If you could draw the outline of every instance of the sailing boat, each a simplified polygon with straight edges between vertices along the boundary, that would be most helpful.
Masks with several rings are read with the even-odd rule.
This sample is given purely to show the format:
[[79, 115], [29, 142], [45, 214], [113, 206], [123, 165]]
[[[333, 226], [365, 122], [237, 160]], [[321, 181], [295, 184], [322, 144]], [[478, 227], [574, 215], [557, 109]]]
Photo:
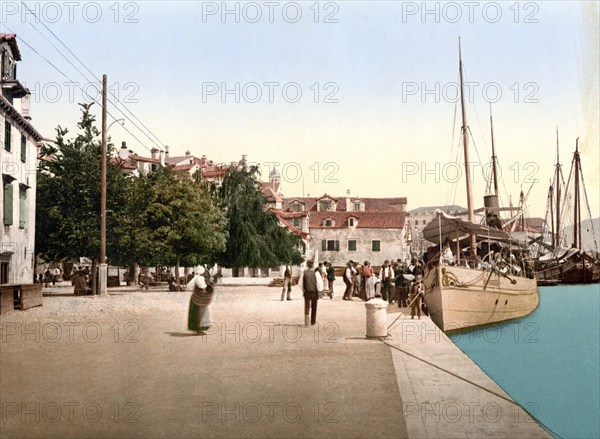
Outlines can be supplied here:
[[535, 276], [521, 249], [521, 243], [499, 228], [497, 218], [499, 207], [496, 181], [494, 194], [485, 196], [486, 225], [475, 224], [469, 163], [468, 130], [464, 94], [463, 66], [459, 38], [459, 63], [462, 117], [462, 135], [464, 154], [467, 200], [468, 220], [450, 216], [438, 210], [422, 231], [423, 237], [435, 245], [428, 250], [428, 255], [438, 253], [429, 259], [424, 277], [427, 292], [424, 297], [433, 322], [444, 331], [451, 331], [503, 321], [528, 315], [538, 306], [539, 298]]
[[[581, 188], [587, 205], [587, 196], [585, 188], [577, 139], [566, 191], [568, 195], [571, 183], [573, 184], [573, 242], [571, 248], [562, 247], [563, 242], [561, 225], [562, 221], [561, 209], [566, 213], [569, 200], [567, 195], [561, 201], [561, 188], [564, 183], [562, 176], [558, 146], [558, 130], [557, 132], [557, 160], [554, 180], [549, 189], [547, 210], [550, 215], [552, 240], [550, 245], [539, 242], [551, 251], [547, 254], [540, 256], [535, 264], [535, 268], [539, 285], [554, 285], [558, 283], [567, 283], [571, 284], [584, 283], [594, 283], [600, 281], [600, 262], [598, 258], [598, 246], [595, 241], [595, 254], [584, 251], [582, 243], [581, 222]], [[554, 210], [554, 189], [556, 193], [556, 206]]]

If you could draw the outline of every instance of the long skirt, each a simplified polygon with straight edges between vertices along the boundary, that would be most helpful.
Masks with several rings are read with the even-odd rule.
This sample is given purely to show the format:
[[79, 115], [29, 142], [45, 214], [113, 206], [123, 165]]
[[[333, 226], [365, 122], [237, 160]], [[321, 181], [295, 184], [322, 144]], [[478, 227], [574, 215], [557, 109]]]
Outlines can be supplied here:
[[199, 330], [207, 330], [210, 326], [210, 317], [209, 310], [208, 306], [199, 306], [195, 304], [190, 300], [189, 310], [188, 315], [188, 330], [196, 331]]

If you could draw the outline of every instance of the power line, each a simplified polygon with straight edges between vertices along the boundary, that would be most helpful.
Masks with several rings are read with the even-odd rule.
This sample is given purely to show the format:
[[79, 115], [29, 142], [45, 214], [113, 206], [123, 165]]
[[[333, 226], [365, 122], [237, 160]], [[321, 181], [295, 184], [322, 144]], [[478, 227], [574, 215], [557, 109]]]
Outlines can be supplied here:
[[[108, 88], [108, 92], [115, 98], [112, 102], [117, 110], [136, 128], [160, 149], [164, 150], [164, 144], [150, 129], [121, 102], [118, 99], [112, 91]], [[57, 51], [83, 78], [91, 83], [96, 83], [97, 81], [96, 76], [78, 56], [42, 21], [44, 20], [37, 19], [44, 27], [92, 76], [94, 78], [92, 82], [75, 64], [69, 60], [65, 54], [50, 41], [34, 24], [30, 22], [30, 25]], [[119, 108], [119, 105], [123, 107], [144, 129], [140, 128], [132, 119]], [[24, 2], [20, 2], [33, 16], [37, 18], [35, 12], [31, 11]], [[151, 150], [135, 136], [133, 137], [147, 149]], [[127, 129], [125, 130], [131, 134], [131, 132]], [[148, 133], [149, 133], [153, 136], [151, 137]]]
[[[20, 41], [33, 51], [33, 52], [39, 56], [50, 65], [58, 72], [68, 80], [72, 83], [77, 84], [70, 77], [59, 68], [41, 54], [21, 37], [18, 37]], [[141, 140], [126, 127], [122, 125], [123, 129], [128, 133], [136, 140], [145, 148], [149, 151], [151, 151]], [[98, 100], [93, 97], [88, 95], [90, 99], [99, 105], [102, 106]], [[107, 114], [114, 120], [117, 120], [117, 118], [107, 110]], [[6, 29], [11, 33], [15, 34], [15, 32], [13, 31], [5, 24]]]

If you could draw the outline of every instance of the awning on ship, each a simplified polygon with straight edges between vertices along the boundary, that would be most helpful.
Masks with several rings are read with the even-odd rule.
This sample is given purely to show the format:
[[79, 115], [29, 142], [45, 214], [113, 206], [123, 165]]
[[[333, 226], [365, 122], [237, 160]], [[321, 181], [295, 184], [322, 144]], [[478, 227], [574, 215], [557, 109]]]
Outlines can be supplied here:
[[477, 235], [477, 240], [488, 240], [497, 241], [505, 243], [520, 244], [519, 240], [512, 236], [501, 230], [478, 224], [472, 223], [466, 220], [448, 215], [437, 209], [433, 217], [423, 229], [422, 234], [425, 239], [435, 244], [443, 243], [446, 239], [455, 240], [464, 236], [473, 234]]

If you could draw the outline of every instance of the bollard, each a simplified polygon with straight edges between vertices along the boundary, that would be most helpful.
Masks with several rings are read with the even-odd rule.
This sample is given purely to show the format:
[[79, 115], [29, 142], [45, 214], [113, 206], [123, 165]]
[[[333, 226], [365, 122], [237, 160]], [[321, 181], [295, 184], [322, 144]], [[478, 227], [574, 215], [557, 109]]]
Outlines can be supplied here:
[[376, 299], [371, 299], [365, 303], [366, 311], [366, 338], [372, 338], [387, 337], [387, 310], [388, 302], [378, 298]]

